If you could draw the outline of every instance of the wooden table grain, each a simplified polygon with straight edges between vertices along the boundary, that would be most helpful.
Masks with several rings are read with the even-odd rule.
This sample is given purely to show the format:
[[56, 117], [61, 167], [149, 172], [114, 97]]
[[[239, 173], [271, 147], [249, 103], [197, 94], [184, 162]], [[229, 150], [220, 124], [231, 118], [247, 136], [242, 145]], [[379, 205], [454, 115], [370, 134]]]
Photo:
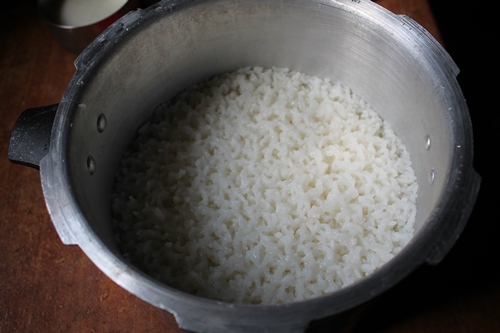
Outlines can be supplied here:
[[[58, 103], [74, 72], [73, 63], [76, 57], [56, 43], [37, 13], [34, 0], [9, 1], [0, 14], [0, 181], [0, 332], [181, 332], [172, 315], [159, 310], [125, 291], [101, 273], [77, 246], [66, 246], [62, 244], [53, 226], [44, 203], [38, 170], [9, 163], [7, 156], [10, 132], [19, 114], [28, 108]], [[500, 294], [497, 272], [483, 264], [498, 256], [486, 253], [499, 250], [497, 245], [485, 245], [476, 249], [484, 238], [470, 226], [444, 261], [437, 266], [419, 268], [411, 276], [383, 295], [353, 310], [341, 332], [500, 332]], [[379, 0], [379, 4], [396, 13], [410, 16], [442, 41], [435, 19], [426, 0]], [[328, 321], [317, 327], [317, 331], [331, 331]], [[478, 264], [472, 257], [483, 255]]]

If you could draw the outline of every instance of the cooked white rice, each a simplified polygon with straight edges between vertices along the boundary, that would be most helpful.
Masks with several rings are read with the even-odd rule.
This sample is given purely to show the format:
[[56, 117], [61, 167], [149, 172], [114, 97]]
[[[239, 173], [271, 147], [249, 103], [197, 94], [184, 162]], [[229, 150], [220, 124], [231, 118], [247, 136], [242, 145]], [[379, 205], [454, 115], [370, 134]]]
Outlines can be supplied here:
[[185, 91], [163, 107], [141, 131], [122, 161], [116, 181], [112, 204], [116, 232], [124, 256], [147, 273], [166, 284], [196, 295], [228, 302], [260, 304], [277, 304], [308, 299], [336, 291], [374, 272], [401, 250], [412, 236], [416, 210], [417, 183], [407, 151], [388, 123], [383, 121], [371, 107], [344, 85], [284, 69], [246, 68], [217, 77]]

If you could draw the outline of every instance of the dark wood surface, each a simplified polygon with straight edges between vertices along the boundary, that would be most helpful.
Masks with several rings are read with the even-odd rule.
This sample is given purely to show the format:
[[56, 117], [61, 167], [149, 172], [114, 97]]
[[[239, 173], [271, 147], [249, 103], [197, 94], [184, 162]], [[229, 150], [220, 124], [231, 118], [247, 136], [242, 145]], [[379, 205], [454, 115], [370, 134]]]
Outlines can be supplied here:
[[[60, 241], [45, 207], [38, 170], [12, 164], [6, 159], [10, 133], [16, 119], [24, 109], [58, 103], [74, 72], [73, 62], [77, 56], [65, 50], [54, 41], [36, 10], [35, 1], [19, 0], [6, 2], [0, 12], [0, 179], [0, 333], [21, 332], [181, 332], [172, 315], [162, 312], [125, 291], [101, 273], [77, 246], [65, 246]], [[491, 197], [482, 190], [473, 215], [461, 238], [443, 262], [436, 266], [425, 266], [418, 269], [405, 280], [381, 296], [353, 310], [349, 320], [341, 332], [500, 332], [500, 276], [495, 267], [499, 267], [498, 214], [494, 215], [490, 207]], [[406, 14], [424, 26], [442, 43], [442, 36], [427, 0], [379, 0], [379, 4], [398, 14]], [[316, 329], [331, 332], [331, 325], [326, 322]], [[486, 189], [492, 182], [482, 173]], [[481, 167], [480, 172], [487, 173], [491, 168]], [[480, 115], [474, 114], [475, 121], [479, 124]]]

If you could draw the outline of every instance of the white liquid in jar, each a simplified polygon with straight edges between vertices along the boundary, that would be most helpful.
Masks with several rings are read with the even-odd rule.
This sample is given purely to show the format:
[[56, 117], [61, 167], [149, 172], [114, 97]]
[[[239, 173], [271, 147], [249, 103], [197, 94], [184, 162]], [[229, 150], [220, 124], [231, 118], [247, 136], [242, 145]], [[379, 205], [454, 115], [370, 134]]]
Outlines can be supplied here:
[[113, 14], [121, 8], [128, 0], [64, 0], [60, 2], [59, 19], [59, 23], [68, 26], [83, 26], [92, 24], [100, 21]]

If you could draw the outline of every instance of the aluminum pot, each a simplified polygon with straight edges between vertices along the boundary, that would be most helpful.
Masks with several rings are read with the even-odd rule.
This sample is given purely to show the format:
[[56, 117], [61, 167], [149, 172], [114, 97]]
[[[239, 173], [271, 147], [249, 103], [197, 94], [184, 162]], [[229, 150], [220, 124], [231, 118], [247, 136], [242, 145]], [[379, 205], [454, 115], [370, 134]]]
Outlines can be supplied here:
[[[438, 264], [459, 237], [473, 208], [480, 184], [480, 177], [473, 169], [472, 129], [467, 106], [456, 79], [458, 69], [450, 57], [432, 36], [410, 18], [393, 14], [371, 1], [359, 0], [180, 0], [160, 2], [144, 10], [133, 11], [120, 19], [98, 37], [76, 60], [76, 71], [59, 105], [24, 111], [12, 133], [9, 156], [13, 161], [38, 166], [47, 207], [61, 240], [66, 244], [77, 244], [108, 277], [131, 293], [154, 306], [174, 314], [180, 327], [190, 331], [217, 332], [261, 332], [270, 331], [303, 332], [313, 320], [343, 313], [393, 287], [421, 264]], [[419, 184], [416, 225], [413, 239], [399, 254], [373, 274], [337, 292], [310, 300], [275, 306], [228, 304], [190, 295], [159, 283], [128, 263], [122, 256], [115, 241], [111, 226], [110, 195], [119, 160], [141, 124], [149, 118], [156, 106], [191, 84], [223, 72], [252, 65], [285, 67], [313, 75], [342, 81], [368, 102], [385, 119], [389, 121], [409, 151]]]

